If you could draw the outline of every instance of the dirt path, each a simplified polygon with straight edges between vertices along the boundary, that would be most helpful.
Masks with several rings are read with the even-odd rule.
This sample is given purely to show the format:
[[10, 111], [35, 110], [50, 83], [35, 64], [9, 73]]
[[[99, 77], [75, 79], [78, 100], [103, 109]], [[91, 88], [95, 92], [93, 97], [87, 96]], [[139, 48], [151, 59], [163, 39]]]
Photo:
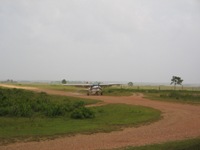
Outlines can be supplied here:
[[[90, 96], [92, 97], [77, 95], [73, 95], [73, 93], [69, 93], [57, 91], [49, 90], [41, 90], [51, 94], [55, 94], [75, 96], [86, 98], [97, 99], [104, 101], [106, 103], [122, 103], [134, 105], [139, 105], [151, 107], [161, 110], [163, 113], [163, 119], [159, 121], [154, 123], [136, 128], [127, 128], [122, 131], [116, 131], [109, 133], [100, 133], [89, 135], [84, 135], [80, 134], [75, 136], [69, 137], [65, 137], [53, 140], [47, 141], [36, 142], [20, 143], [16, 143], [5, 146], [0, 147], [0, 149], [5, 150], [42, 150], [53, 150], [57, 149], [62, 150], [83, 150], [106, 149], [110, 149], [120, 147], [131, 146], [135, 146], [147, 144], [157, 143], [176, 140], [182, 140], [182, 139], [198, 137], [200, 136], [200, 106], [164, 102], [156, 101], [152, 101], [147, 99], [143, 99], [141, 95], [137, 96], [121, 97], [99, 96]], [[38, 89], [34, 89], [34, 91], [38, 91]]]

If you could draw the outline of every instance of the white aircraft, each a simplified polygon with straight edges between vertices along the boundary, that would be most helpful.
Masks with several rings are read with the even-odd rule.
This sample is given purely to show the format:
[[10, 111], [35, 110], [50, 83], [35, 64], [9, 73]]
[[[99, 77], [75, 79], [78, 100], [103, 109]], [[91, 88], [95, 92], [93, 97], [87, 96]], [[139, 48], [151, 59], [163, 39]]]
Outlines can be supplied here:
[[103, 92], [102, 87], [106, 87], [116, 85], [120, 85], [122, 84], [112, 83], [105, 84], [101, 83], [92, 83], [94, 84], [86, 83], [82, 83], [78, 84], [62, 84], [66, 86], [71, 86], [82, 87], [89, 88], [87, 89], [87, 93], [88, 97], [90, 95], [103, 95]]

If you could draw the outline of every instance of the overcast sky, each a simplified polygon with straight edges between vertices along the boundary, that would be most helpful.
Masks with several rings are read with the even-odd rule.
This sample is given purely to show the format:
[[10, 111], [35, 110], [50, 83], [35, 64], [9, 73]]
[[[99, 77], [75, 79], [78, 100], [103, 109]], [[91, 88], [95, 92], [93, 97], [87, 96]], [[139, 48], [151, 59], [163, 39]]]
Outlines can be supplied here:
[[102, 81], [121, 81], [144, 82], [170, 82], [173, 75], [182, 77], [185, 83], [200, 83], [200, 0], [55, 0], [0, 0], [0, 80], [12, 79], [15, 80], [60, 80], [64, 79], [69, 80]]

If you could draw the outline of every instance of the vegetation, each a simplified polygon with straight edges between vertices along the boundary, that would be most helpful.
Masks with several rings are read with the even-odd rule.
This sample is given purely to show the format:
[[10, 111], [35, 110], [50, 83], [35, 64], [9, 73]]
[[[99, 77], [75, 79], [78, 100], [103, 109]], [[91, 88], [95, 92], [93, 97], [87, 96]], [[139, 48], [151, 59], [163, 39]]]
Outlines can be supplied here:
[[55, 137], [62, 135], [66, 135], [80, 133], [108, 132], [115, 130], [119, 130], [125, 126], [137, 126], [142, 124], [147, 123], [160, 119], [160, 111], [151, 108], [136, 106], [132, 106], [120, 104], [116, 104], [97, 107], [86, 108], [85, 105], [90, 103], [94, 103], [97, 101], [88, 100], [77, 98], [66, 97], [58, 96], [51, 96], [44, 93], [34, 93], [34, 92], [16, 89], [6, 89], [0, 88], [0, 108], [1, 112], [0, 123], [0, 138], [1, 144], [11, 141], [22, 139], [22, 140], [29, 139], [33, 140], [43, 138], [50, 136], [50, 138]]
[[[24, 117], [43, 116], [50, 117], [71, 115], [72, 118], [77, 118], [73, 115], [76, 111], [80, 110], [81, 112], [86, 111], [86, 113], [93, 113], [83, 107], [86, 105], [86, 102], [82, 101], [79, 99], [70, 98], [66, 98], [58, 96], [50, 96], [43, 92], [39, 93], [34, 93], [34, 92], [17, 89], [0, 89], [0, 116], [17, 117]], [[95, 115], [88, 115], [83, 118], [89, 118]]]
[[198, 102], [200, 105], [200, 91], [182, 90], [175, 90], [177, 91], [171, 90], [165, 90], [153, 89], [147, 88], [149, 89], [135, 88], [116, 88], [110, 87], [112, 88], [105, 88], [104, 91], [104, 95], [117, 96], [128, 96], [139, 93], [143, 93], [147, 98], [155, 100], [170, 101], [185, 103], [193, 103], [197, 104]]
[[110, 88], [106, 88], [103, 90], [104, 94], [104, 95], [115, 96], [128, 96], [132, 95], [135, 91], [134, 89], [130, 88], [125, 88], [127, 89], [123, 88], [117, 88], [113, 87], [115, 88], [111, 87]]
[[[131, 87], [107, 87], [103, 89], [103, 93], [104, 95], [115, 96], [130, 96], [134, 94], [135, 93], [142, 93], [147, 97], [151, 99], [168, 101], [172, 101], [184, 103], [200, 103], [200, 90], [198, 87], [194, 88], [190, 87], [186, 87], [182, 88], [176, 87], [176, 91], [173, 90], [173, 87], [169, 86], [133, 86]], [[21, 85], [24, 86], [29, 86], [41, 88], [57, 90], [65, 91], [69, 91], [87, 93], [81, 88], [74, 87], [68, 86], [59, 85], [45, 84], [32, 84], [28, 85]]]
[[[44, 139], [49, 137], [52, 138], [63, 135], [69, 135], [79, 133], [110, 132], [108, 131], [119, 130], [125, 126], [136, 126], [154, 121], [160, 119], [160, 112], [154, 109], [144, 107], [115, 104], [98, 107], [86, 108], [85, 105], [95, 103], [98, 101], [77, 98], [57, 96], [51, 96], [44, 93], [36, 93], [28, 91], [15, 89], [8, 89], [0, 88], [0, 144], [4, 144], [8, 142], [12, 142], [16, 140], [27, 140], [25, 139], [33, 140]], [[159, 100], [193, 103], [200, 103], [200, 91], [182, 90], [177, 90], [175, 91], [171, 89], [159, 90], [158, 88], [140, 87], [133, 86], [128, 88], [114, 87], [104, 88], [104, 95], [113, 95], [118, 96], [131, 95], [135, 93], [142, 93], [149, 98]], [[199, 138], [194, 140], [189, 140], [181, 142], [173, 142], [140, 147], [131, 147], [125, 148], [129, 150], [157, 149], [184, 149], [182, 150], [197, 149], [199, 146]], [[40, 85], [41, 88], [47, 88], [59, 90], [64, 90], [68, 91], [70, 87], [65, 87], [57, 85]], [[75, 91], [76, 87], [71, 89]]]
[[94, 112], [87, 108], [83, 107], [79, 108], [78, 108], [73, 111], [71, 115], [71, 118], [78, 119], [79, 119], [94, 118], [95, 116]]
[[128, 86], [132, 87], [133, 86], [133, 82], [129, 82], [128, 85]]
[[165, 101], [169, 101], [185, 103], [198, 104], [200, 104], [200, 92], [198, 91], [159, 91], [161, 92], [146, 93], [146, 97], [150, 98], [151, 99]]
[[171, 84], [174, 84], [174, 91], [176, 88], [177, 83], [179, 85], [181, 85], [183, 81], [180, 77], [174, 76], [173, 76], [171, 80]]
[[41, 89], [49, 89], [61, 91], [72, 92], [80, 92], [78, 91], [83, 90], [83, 88], [80, 88], [72, 86], [65, 86], [60, 84], [56, 84], [40, 83], [32, 83], [28, 84], [30, 83], [23, 84], [17, 83], [19, 84], [12, 84], [17, 86], [21, 86], [24, 87], [22, 86], [29, 87], [35, 87]]
[[143, 124], [149, 123], [160, 119], [160, 111], [155, 110], [150, 108], [137, 106], [133, 106], [118, 104], [111, 105], [106, 105], [101, 107], [89, 108], [95, 112], [95, 118], [91, 119], [72, 119], [69, 117], [38, 117], [31, 118], [15, 117], [0, 117], [0, 138], [1, 144], [11, 140], [15, 140], [15, 138], [20, 138], [25, 139], [29, 138], [33, 139], [35, 138], [51, 136], [55, 137], [61, 135], [69, 135], [79, 133], [84, 133], [105, 132], [109, 132], [115, 130], [119, 130], [123, 127], [128, 126], [137, 126]]
[[149, 145], [137, 147], [129, 147], [121, 149], [119, 150], [199, 150], [200, 148], [200, 138], [196, 138], [198, 139], [191, 139], [182, 141], [168, 142], [163, 144], [159, 144]]
[[67, 82], [64, 78], [61, 82], [62, 84], [66, 84]]

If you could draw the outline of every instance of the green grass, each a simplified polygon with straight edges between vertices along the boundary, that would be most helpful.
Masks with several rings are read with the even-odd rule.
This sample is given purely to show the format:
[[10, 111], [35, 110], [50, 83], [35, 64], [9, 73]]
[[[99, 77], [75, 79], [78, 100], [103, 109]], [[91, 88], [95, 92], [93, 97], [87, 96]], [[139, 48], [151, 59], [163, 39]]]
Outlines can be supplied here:
[[[92, 112], [91, 112], [86, 108], [81, 108], [88, 104], [92, 104], [97, 102], [99, 101], [91, 100], [84, 100], [86, 99], [68, 97], [60, 96], [53, 95], [51, 96], [43, 92], [39, 93], [35, 93], [31, 91], [29, 91], [18, 89], [4, 89], [0, 88], [0, 116], [13, 117], [32, 117], [40, 115], [43, 116], [52, 117], [69, 115], [75, 117], [78, 115], [84, 117], [92, 117]], [[81, 111], [82, 113], [84, 115], [81, 115]]]
[[145, 93], [146, 98], [148, 98], [154, 100], [166, 101], [173, 102], [185, 103], [194, 104], [200, 104], [200, 92], [198, 91], [161, 91], [159, 92]]
[[137, 147], [130, 147], [118, 149], [115, 150], [200, 150], [200, 138], [195, 138], [197, 139], [192, 139], [180, 141], [169, 142], [161, 144], [156, 144], [143, 146]]
[[[146, 96], [145, 97], [153, 100], [157, 100], [174, 102], [185, 103], [196, 104], [200, 104], [200, 92], [198, 88], [186, 87], [177, 86], [175, 93], [173, 89], [175, 87], [171, 86], [142, 86], [124, 87], [122, 88], [117, 86], [115, 87], [107, 87], [103, 89], [103, 95], [114, 96], [129, 96], [135, 93], [142, 93]], [[67, 91], [71, 91], [85, 93], [85, 91], [83, 91], [83, 88], [79, 88], [70, 86], [57, 85], [47, 84], [24, 84], [20, 86], [32, 86], [40, 88], [44, 88], [49, 89]]]
[[55, 84], [39, 83], [31, 83], [33, 84], [29, 83], [25, 84], [17, 83], [19, 84], [15, 83], [17, 84], [11, 84], [14, 85], [19, 86], [34, 87], [44, 89], [49, 89], [61, 91], [72, 92], [78, 92], [82, 90], [83, 90], [83, 88], [79, 88], [74, 86], [65, 86], [61, 84]]
[[[164, 86], [160, 85], [162, 86], [134, 86], [130, 87], [126, 86], [122, 88], [120, 86], [108, 87], [104, 88], [103, 91], [103, 95], [114, 96], [129, 96], [133, 94], [134, 93], [142, 93], [148, 98], [155, 100], [169, 101], [185, 103], [191, 103], [195, 104], [200, 103], [200, 89], [197, 87], [187, 87], [177, 86], [176, 89], [176, 95], [170, 96], [169, 95], [174, 92], [174, 87], [172, 86]], [[58, 84], [14, 84], [17, 85], [24, 86], [28, 86], [40, 88], [58, 90], [64, 91], [68, 91], [84, 93], [87, 92], [83, 89], [85, 88], [79, 88], [71, 86], [65, 86]], [[178, 97], [176, 96], [179, 95]]]
[[112, 96], [129, 96], [133, 94], [134, 90], [129, 88], [125, 88], [113, 87], [106, 87], [108, 88], [104, 88], [103, 91], [103, 95]]
[[147, 99], [148, 98], [154, 100], [166, 101], [183, 103], [198, 104], [200, 104], [200, 91], [182, 90], [163, 90], [153, 89], [129, 88], [120, 88], [113, 87], [109, 88], [105, 88], [104, 91], [104, 95], [117, 96], [129, 96], [134, 94], [135, 93], [143, 93]]
[[161, 118], [161, 112], [157, 110], [150, 108], [138, 106], [134, 106], [119, 104], [112, 104], [104, 106], [91, 108], [90, 109], [95, 112], [96, 117], [92, 119], [72, 119], [68, 117], [56, 117], [52, 118], [42, 117], [28, 118], [4, 117], [0, 117], [0, 138], [1, 144], [5, 143], [9, 141], [15, 141], [15, 139], [22, 139], [24, 140], [28, 138], [35, 139], [39, 139], [38, 137], [42, 138], [45, 137], [51, 137], [63, 135], [70, 135], [80, 133], [88, 133], [105, 132], [109, 132], [115, 130], [119, 130], [123, 127], [132, 126], [136, 126], [152, 122], [157, 120]]

